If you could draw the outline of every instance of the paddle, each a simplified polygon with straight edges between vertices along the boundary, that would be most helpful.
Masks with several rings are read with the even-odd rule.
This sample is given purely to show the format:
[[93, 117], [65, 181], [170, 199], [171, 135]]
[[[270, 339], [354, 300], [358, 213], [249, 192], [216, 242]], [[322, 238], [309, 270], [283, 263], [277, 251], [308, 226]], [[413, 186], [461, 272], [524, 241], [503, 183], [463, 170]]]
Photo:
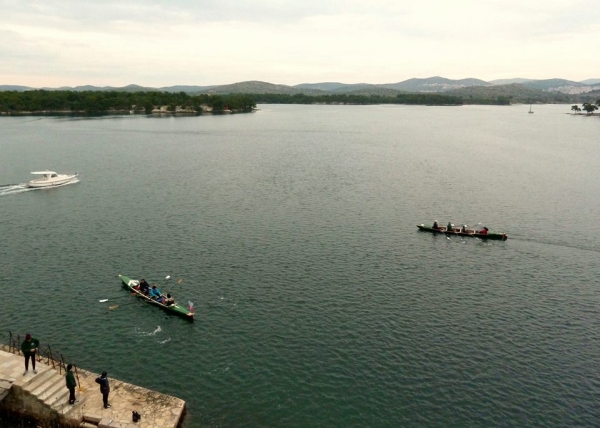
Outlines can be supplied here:
[[103, 303], [109, 301], [109, 300], [119, 298], [124, 296], [122, 295], [118, 296], [116, 296], [108, 298], [101, 299], [100, 298], [99, 303]]
[[[101, 299], [100, 298], [99, 303], [103, 303], [109, 301], [107, 300], [118, 298], [123, 296], [121, 295], [119, 296], [112, 297], [110, 298]], [[132, 296], [137, 295], [137, 293], [133, 293], [132, 291]]]
[[109, 309], [113, 310], [121, 306], [124, 306], [136, 303], [138, 303], [137, 299], [136, 301], [124, 303], [125, 304], [121, 304], [110, 306], [109, 305]]
[[[173, 285], [174, 288], [174, 285], [182, 283], [184, 280], [183, 278], [179, 278], [181, 279], [177, 280], [176, 284]], [[167, 290], [167, 293], [170, 293], [171, 291], [172, 290]]]

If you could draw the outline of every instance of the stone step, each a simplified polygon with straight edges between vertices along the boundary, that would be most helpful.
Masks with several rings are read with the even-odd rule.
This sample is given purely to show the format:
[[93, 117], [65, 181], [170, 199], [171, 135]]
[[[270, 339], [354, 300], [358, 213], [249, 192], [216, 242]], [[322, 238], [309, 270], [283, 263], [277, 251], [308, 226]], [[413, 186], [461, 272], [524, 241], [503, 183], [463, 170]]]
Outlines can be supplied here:
[[98, 428], [98, 426], [99, 425], [88, 422], [84, 421], [85, 422], [81, 422], [79, 426], [83, 428]]
[[[23, 389], [33, 394], [33, 392], [40, 387], [47, 384], [48, 380], [54, 375], [53, 370], [46, 370], [38, 373]], [[42, 392], [44, 391], [39, 391]]]
[[69, 391], [68, 390], [65, 385], [64, 387], [63, 385], [63, 389], [59, 389], [51, 396], [45, 399], [44, 402], [45, 404], [54, 409], [55, 408], [55, 404], [60, 403], [61, 400], [68, 400]]
[[52, 370], [48, 370], [49, 374], [45, 377], [44, 381], [37, 384], [34, 388], [30, 388], [29, 385], [24, 389], [26, 390], [36, 397], [40, 397], [52, 387], [53, 387], [59, 378], [58, 374]]
[[82, 405], [86, 398], [87, 397], [83, 395], [79, 396], [76, 395], [76, 401], [74, 405], [68, 404], [68, 393], [65, 398], [58, 403], [54, 405], [54, 408], [59, 414], [66, 415], [72, 411], [72, 410], [76, 409]]
[[102, 417], [97, 415], [98, 414], [85, 414], [81, 417], [84, 422], [88, 422], [93, 424], [98, 425], [99, 423], [102, 419]]
[[66, 387], [65, 380], [57, 374], [53, 376], [48, 380], [46, 387], [42, 386], [37, 389], [43, 389], [43, 392], [39, 393], [33, 393], [40, 401], [47, 401], [48, 398], [55, 395], [57, 391], [63, 389], [67, 390]]
[[15, 384], [28, 391], [28, 386], [35, 382], [37, 378], [43, 374], [51, 369], [46, 366], [40, 365], [37, 366], [37, 374], [33, 373], [33, 371], [30, 364], [30, 368], [27, 374], [23, 376], [22, 372], [16, 377]]
[[103, 418], [98, 424], [98, 428], [114, 428], [121, 427], [121, 424], [115, 421], [111, 418]]

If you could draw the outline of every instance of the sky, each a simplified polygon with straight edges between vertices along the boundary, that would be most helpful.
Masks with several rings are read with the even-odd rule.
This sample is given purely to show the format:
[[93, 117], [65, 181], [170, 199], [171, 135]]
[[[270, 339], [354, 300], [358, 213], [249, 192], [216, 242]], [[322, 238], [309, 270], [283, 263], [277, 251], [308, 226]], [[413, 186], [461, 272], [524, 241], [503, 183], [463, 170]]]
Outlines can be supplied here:
[[486, 81], [517, 77], [534, 79], [563, 78], [576, 81], [600, 77], [600, 57], [597, 46], [600, 39], [600, 7], [597, 1], [565, 0], [409, 0], [129, 0], [0, 0], [0, 85], [20, 85], [36, 87], [52, 87], [85, 85], [120, 86], [131, 84], [153, 87], [180, 85], [220, 85], [252, 80], [288, 85], [323, 82], [362, 83], [396, 83], [407, 79], [440, 76], [452, 79], [478, 78]]

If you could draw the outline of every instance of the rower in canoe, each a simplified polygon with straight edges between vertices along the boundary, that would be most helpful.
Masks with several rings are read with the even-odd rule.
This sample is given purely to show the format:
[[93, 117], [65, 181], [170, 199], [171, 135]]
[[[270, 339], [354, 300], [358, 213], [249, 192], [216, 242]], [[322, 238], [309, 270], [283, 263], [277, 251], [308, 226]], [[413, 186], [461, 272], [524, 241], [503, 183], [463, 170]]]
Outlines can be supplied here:
[[149, 296], [144, 295], [139, 288], [140, 281], [133, 279], [124, 275], [119, 275], [124, 287], [131, 291], [132, 295], [142, 298], [146, 302], [160, 307], [166, 311], [192, 321], [194, 320], [194, 312], [193, 305], [190, 301], [188, 308], [177, 303], [168, 293], [166, 298], [162, 303]]
[[431, 232], [435, 234], [442, 233], [447, 236], [451, 235], [455, 235], [468, 237], [472, 237], [490, 240], [499, 240], [506, 241], [508, 236], [504, 233], [496, 233], [490, 232], [488, 228], [484, 227], [480, 230], [476, 230], [472, 228], [467, 228], [465, 224], [460, 228], [454, 228], [450, 222], [447, 228], [441, 227], [435, 228], [434, 225], [430, 225], [420, 224], [416, 225], [420, 231]]

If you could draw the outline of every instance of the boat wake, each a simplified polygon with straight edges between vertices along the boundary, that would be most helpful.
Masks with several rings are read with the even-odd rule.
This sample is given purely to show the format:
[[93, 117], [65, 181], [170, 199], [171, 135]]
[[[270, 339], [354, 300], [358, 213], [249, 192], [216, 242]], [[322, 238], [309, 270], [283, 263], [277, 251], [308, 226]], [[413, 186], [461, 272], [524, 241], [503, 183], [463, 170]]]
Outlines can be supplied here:
[[162, 330], [160, 326], [157, 326], [157, 327], [154, 331], [150, 332], [146, 332], [141, 330], [138, 328], [135, 329], [137, 334], [138, 334], [141, 336], [154, 336], [158, 333], [162, 332]]
[[55, 186], [38, 188], [33, 188], [27, 187], [27, 183], [14, 184], [10, 184], [0, 185], [0, 197], [5, 196], [17, 194], [31, 191], [35, 191], [49, 189], [53, 188], [66, 186], [72, 184], [78, 183], [79, 181], [76, 177], [75, 179], [67, 183]]
[[19, 184], [9, 184], [0, 186], [0, 196], [7, 196], [9, 195], [21, 193], [33, 190], [39, 190], [32, 188], [28, 188], [26, 183], [23, 183]]
[[[155, 336], [159, 333], [163, 332], [163, 331], [159, 325], [155, 330], [151, 332], [147, 332], [143, 331], [136, 327], [135, 329], [135, 333], [140, 336], [144, 337], [148, 337]], [[169, 337], [163, 340], [158, 340], [156, 341], [160, 344], [164, 344], [170, 341], [171, 341], [171, 337]]]

